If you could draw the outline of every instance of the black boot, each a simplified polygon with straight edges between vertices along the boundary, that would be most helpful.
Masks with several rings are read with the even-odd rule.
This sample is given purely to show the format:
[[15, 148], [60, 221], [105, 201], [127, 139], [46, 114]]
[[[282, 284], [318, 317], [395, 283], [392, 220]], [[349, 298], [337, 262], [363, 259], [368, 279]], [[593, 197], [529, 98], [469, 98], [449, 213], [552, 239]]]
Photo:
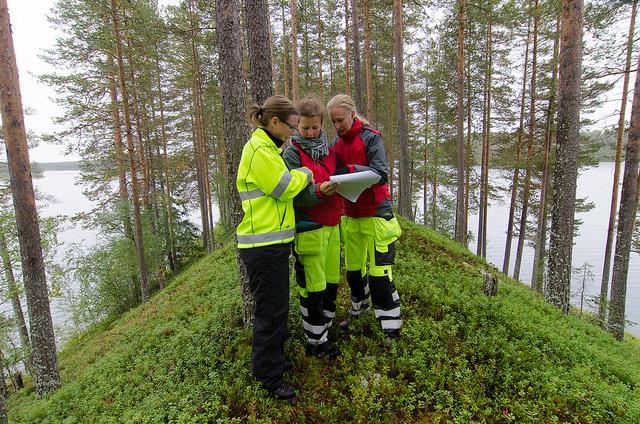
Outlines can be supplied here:
[[326, 356], [330, 359], [334, 359], [338, 356], [340, 352], [338, 348], [330, 342], [328, 341], [318, 345], [306, 344], [306, 356], [315, 356], [319, 358]]
[[270, 395], [277, 399], [282, 400], [290, 399], [296, 397], [296, 392], [294, 387], [284, 383], [281, 383], [273, 388], [267, 389]]

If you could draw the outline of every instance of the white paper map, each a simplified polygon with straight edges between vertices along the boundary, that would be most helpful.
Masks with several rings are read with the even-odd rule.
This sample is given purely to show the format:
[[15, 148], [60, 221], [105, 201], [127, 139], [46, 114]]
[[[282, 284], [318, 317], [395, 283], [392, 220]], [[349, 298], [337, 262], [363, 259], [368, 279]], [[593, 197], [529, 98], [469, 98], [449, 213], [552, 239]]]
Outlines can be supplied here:
[[365, 171], [347, 174], [330, 176], [330, 181], [339, 183], [338, 187], [336, 191], [343, 197], [352, 202], [356, 202], [362, 192], [380, 180], [380, 176], [372, 171], [369, 170]]

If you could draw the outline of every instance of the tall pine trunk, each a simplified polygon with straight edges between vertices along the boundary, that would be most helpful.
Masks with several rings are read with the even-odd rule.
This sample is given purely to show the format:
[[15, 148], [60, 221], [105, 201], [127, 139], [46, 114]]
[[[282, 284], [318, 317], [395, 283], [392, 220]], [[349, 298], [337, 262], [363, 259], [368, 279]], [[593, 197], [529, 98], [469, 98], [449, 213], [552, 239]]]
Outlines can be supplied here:
[[580, 91], [582, 52], [583, 0], [563, 0], [559, 80], [559, 93], [557, 125], [557, 143], [556, 147], [557, 157], [554, 172], [554, 189], [549, 257], [548, 277], [545, 289], [545, 299], [567, 314], [569, 310], [571, 271], [576, 192], [579, 143]]
[[478, 241], [476, 250], [476, 254], [483, 257], [486, 257], [486, 233], [487, 225], [489, 174], [490, 137], [491, 131], [491, 91], [492, 69], [492, 59], [491, 55], [492, 47], [492, 17], [490, 16], [487, 28], [486, 43], [486, 51], [485, 55], [486, 65], [485, 77], [484, 100], [483, 125], [483, 136], [481, 162], [480, 205], [478, 228]]
[[281, 6], [282, 28], [282, 37], [283, 59], [283, 73], [284, 93], [285, 97], [289, 97], [289, 78], [287, 66], [288, 61], [287, 48], [287, 44], [285, 12], [285, 3], [286, 2], [282, 1]]
[[366, 92], [367, 101], [366, 104], [366, 115], [369, 121], [373, 124], [375, 120], [374, 111], [374, 98], [372, 90], [372, 74], [371, 51], [371, 40], [370, 17], [370, 9], [369, 0], [364, 0], [363, 3], [364, 21], [365, 51], [365, 70]]
[[32, 360], [35, 376], [36, 393], [39, 398], [61, 386], [57, 363], [55, 339], [49, 303], [38, 218], [33, 187], [19, 81], [10, 23], [9, 14], [6, 0], [0, 0], [0, 76], [0, 104], [4, 137], [16, 223], [22, 261], [22, 270], [29, 316], [31, 336]]
[[457, 177], [455, 233], [455, 240], [461, 244], [465, 244], [465, 223], [466, 219], [465, 212], [465, 180], [464, 123], [464, 30], [465, 8], [465, 0], [458, 0], [458, 42], [457, 65]]
[[536, 118], [536, 107], [537, 67], [538, 29], [539, 17], [538, 0], [535, 0], [534, 8], [533, 27], [532, 64], [532, 69], [530, 89], [531, 94], [530, 101], [527, 157], [525, 175], [523, 190], [523, 197], [519, 227], [519, 233], [513, 277], [515, 279], [519, 279], [525, 240], [527, 235], [527, 229], [528, 213], [531, 188], [531, 178], [533, 163], [533, 159], [535, 140]]
[[467, 63], [466, 93], [467, 97], [466, 114], [467, 112], [467, 132], [465, 154], [465, 199], [464, 214], [465, 218], [464, 225], [464, 245], [468, 247], [468, 228], [469, 224], [468, 220], [469, 212], [470, 190], [471, 180], [472, 162], [472, 108], [471, 69], [470, 59]]
[[522, 139], [524, 128], [525, 105], [528, 68], [529, 61], [528, 61], [531, 30], [531, 18], [529, 16], [527, 28], [527, 36], [526, 40], [524, 68], [522, 82], [522, 91], [520, 105], [519, 126], [517, 135], [516, 146], [515, 160], [510, 202], [509, 215], [508, 219], [502, 273], [509, 274], [511, 249], [518, 191], [519, 187], [520, 167], [520, 160]]
[[167, 257], [171, 271], [175, 271], [178, 265], [177, 260], [177, 254], [175, 244], [172, 204], [172, 191], [169, 178], [168, 163], [166, 125], [165, 121], [163, 91], [160, 77], [161, 73], [160, 64], [156, 54], [156, 80], [158, 92], [161, 132], [161, 145], [162, 143], [161, 167], [162, 174], [161, 187], [163, 191], [163, 206], [165, 210], [165, 225], [167, 230], [166, 239], [166, 243], [168, 247]]
[[618, 189], [620, 174], [620, 164], [625, 122], [626, 108], [628, 96], [628, 89], [630, 77], [630, 69], [634, 38], [634, 32], [638, 0], [634, 0], [632, 10], [627, 41], [627, 47], [625, 69], [621, 104], [616, 139], [616, 145], [614, 165], [614, 171], [612, 192], [605, 250], [599, 304], [599, 317], [602, 323], [606, 322], [606, 315], [608, 307], [608, 300], [609, 280], [611, 264], [611, 255], [612, 251], [618, 199]]
[[349, 0], [344, 0], [345, 20], [345, 28], [344, 32], [345, 44], [345, 93], [349, 96], [351, 93], [351, 77], [350, 58], [351, 54], [350, 49], [350, 44], [349, 21]]
[[393, 7], [394, 37], [395, 74], [396, 78], [396, 94], [398, 114], [399, 129], [400, 165], [400, 191], [398, 203], [399, 207], [398, 213], [410, 221], [412, 216], [411, 203], [410, 171], [409, 166], [408, 135], [408, 125], [406, 113], [406, 105], [404, 79], [403, 36], [403, 15], [402, 0], [394, 0]]
[[4, 232], [0, 231], [0, 255], [2, 259], [2, 263], [4, 270], [4, 274], [7, 285], [7, 294], [11, 301], [14, 318], [18, 331], [20, 339], [21, 347], [23, 351], [25, 366], [29, 373], [33, 374], [33, 370], [31, 364], [31, 344], [29, 338], [29, 334], [20, 300], [18, 287], [14, 276], [13, 267]]
[[122, 45], [119, 22], [117, 0], [111, 0], [111, 6], [112, 20], [115, 39], [116, 57], [122, 100], [125, 122], [125, 130], [129, 160], [131, 179], [132, 193], [134, 208], [135, 240], [140, 274], [140, 289], [142, 301], [145, 302], [149, 299], [149, 292], [147, 278], [147, 269], [144, 251], [144, 243], [140, 204], [136, 162], [132, 129], [131, 118], [129, 108], [129, 100], [122, 51]]
[[556, 91], [558, 71], [559, 42], [560, 26], [560, 14], [558, 14], [556, 22], [556, 29], [554, 39], [554, 55], [552, 61], [553, 70], [550, 91], [550, 95], [548, 101], [547, 114], [545, 128], [545, 136], [543, 166], [543, 173], [540, 198], [540, 203], [536, 236], [534, 258], [532, 273], [532, 289], [542, 293], [543, 291], [544, 273], [546, 254], [547, 228], [548, 212], [548, 194], [550, 178], [549, 175], [549, 165], [554, 130], [553, 125], [555, 119], [556, 109]]
[[296, 102], [299, 100], [299, 88], [298, 65], [298, 43], [297, 20], [297, 0], [290, 0], [291, 16], [291, 51], [292, 63], [291, 61], [292, 73], [291, 92], [293, 101]]
[[613, 269], [608, 325], [609, 329], [617, 340], [623, 340], [624, 336], [627, 280], [631, 245], [636, 215], [638, 192], [638, 172], [640, 157], [640, 58], [638, 63], [631, 114], [631, 122], [625, 156], [625, 165], [620, 202]]
[[[217, 13], [216, 17], [218, 34], [218, 45], [220, 88], [223, 112], [223, 125], [226, 143], [226, 154], [228, 174], [227, 183], [227, 192], [230, 208], [230, 222], [235, 229], [242, 220], [243, 212], [236, 185], [238, 164], [241, 156], [243, 146], [249, 136], [249, 129], [244, 117], [246, 112], [244, 101], [245, 96], [242, 65], [242, 50], [237, 47], [241, 46], [240, 21], [240, 11], [239, 0], [217, 0]], [[253, 321], [254, 302], [252, 298], [245, 267], [238, 254], [237, 259], [240, 275], [240, 285], [243, 302], [243, 318], [245, 325], [251, 325]]]
[[424, 142], [424, 151], [423, 174], [423, 224], [428, 226], [427, 202], [428, 186], [428, 161], [429, 119], [429, 109], [430, 105], [429, 100], [429, 91], [428, 78], [425, 77], [425, 119]]
[[360, 29], [358, 9], [358, 0], [351, 0], [352, 35], [353, 53], [353, 69], [355, 90], [355, 94], [354, 98], [357, 110], [361, 113], [364, 109], [363, 98], [362, 70], [361, 68], [360, 45], [359, 33]]

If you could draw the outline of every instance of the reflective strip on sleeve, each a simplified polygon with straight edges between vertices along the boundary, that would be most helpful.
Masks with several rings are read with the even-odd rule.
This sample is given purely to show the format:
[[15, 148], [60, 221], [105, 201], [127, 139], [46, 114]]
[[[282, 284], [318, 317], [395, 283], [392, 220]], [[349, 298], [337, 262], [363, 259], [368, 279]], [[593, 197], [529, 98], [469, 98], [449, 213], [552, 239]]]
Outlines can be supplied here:
[[400, 307], [396, 307], [396, 308], [390, 310], [374, 309], [375, 316], [376, 318], [385, 317], [398, 318], [400, 315]]
[[237, 235], [237, 239], [239, 244], [255, 244], [268, 242], [272, 242], [284, 240], [294, 237], [295, 233], [295, 228], [280, 231], [261, 234], [245, 235]]
[[271, 197], [278, 198], [282, 195], [288, 186], [292, 178], [291, 174], [289, 172], [285, 172], [277, 185], [273, 190], [270, 195]]
[[380, 320], [381, 325], [383, 330], [399, 329], [401, 328], [402, 320], [400, 319], [397, 319], [393, 320]]
[[310, 169], [303, 167], [301, 168], [297, 168], [296, 170], [303, 172], [307, 175], [308, 181], [310, 183], [312, 179], [313, 175], [312, 171]]
[[260, 189], [256, 189], [254, 190], [243, 192], [239, 192], [239, 196], [242, 202], [243, 201], [248, 200], [260, 197], [266, 195]]

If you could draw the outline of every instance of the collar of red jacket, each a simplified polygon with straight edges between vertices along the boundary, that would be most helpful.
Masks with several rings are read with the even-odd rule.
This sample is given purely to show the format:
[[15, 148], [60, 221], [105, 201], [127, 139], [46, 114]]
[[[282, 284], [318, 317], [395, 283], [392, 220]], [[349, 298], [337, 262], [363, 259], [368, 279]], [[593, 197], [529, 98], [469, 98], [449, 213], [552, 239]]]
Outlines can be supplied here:
[[349, 131], [346, 132], [341, 138], [347, 142], [351, 142], [361, 131], [362, 130], [364, 125], [362, 121], [356, 116], [354, 119], [354, 122], [352, 126]]

